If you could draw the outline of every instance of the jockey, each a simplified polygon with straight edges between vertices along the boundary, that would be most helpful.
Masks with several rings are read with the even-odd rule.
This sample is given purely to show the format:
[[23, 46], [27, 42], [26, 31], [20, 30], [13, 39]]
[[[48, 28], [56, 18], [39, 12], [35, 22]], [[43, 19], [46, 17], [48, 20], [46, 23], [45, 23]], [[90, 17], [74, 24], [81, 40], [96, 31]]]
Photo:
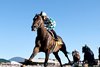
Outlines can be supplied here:
[[58, 38], [56, 32], [55, 33], [54, 29], [56, 25], [56, 22], [51, 18], [49, 18], [45, 12], [41, 12], [40, 14], [42, 17], [44, 21], [44, 24], [48, 31], [54, 32], [53, 33], [56, 41], [58, 41]]

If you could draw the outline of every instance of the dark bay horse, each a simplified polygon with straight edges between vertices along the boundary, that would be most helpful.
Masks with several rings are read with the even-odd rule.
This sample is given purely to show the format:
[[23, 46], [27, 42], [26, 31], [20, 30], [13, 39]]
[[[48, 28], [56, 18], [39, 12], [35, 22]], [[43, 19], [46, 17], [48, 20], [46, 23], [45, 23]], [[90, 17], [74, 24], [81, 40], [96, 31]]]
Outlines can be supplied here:
[[40, 14], [36, 14], [34, 18], [33, 19], [33, 23], [31, 29], [32, 27], [32, 31], [38, 30], [37, 31], [37, 36], [35, 42], [35, 46], [33, 50], [33, 52], [29, 59], [31, 61], [37, 53], [42, 52], [46, 53], [45, 54], [45, 58], [44, 67], [48, 66], [47, 65], [48, 60], [49, 58], [49, 54], [52, 53], [53, 53], [56, 58], [59, 62], [61, 67], [62, 67], [62, 64], [60, 58], [58, 54], [59, 50], [62, 51], [67, 58], [70, 64], [70, 59], [69, 59], [67, 54], [69, 53], [66, 51], [66, 47], [65, 44], [60, 36], [58, 36], [58, 41], [60, 42], [56, 42], [54, 38], [53, 36], [52, 38], [52, 36], [47, 30], [44, 25], [44, 22]]
[[90, 65], [96, 64], [93, 51], [86, 45], [82, 47], [82, 51], [84, 54], [84, 58], [83, 62], [88, 63]]

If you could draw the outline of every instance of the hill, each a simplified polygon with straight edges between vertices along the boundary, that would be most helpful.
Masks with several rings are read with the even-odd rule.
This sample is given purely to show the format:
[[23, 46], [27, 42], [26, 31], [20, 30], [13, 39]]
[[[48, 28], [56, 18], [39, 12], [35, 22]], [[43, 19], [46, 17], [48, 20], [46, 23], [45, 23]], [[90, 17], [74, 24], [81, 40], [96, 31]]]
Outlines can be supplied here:
[[2, 62], [6, 63], [11, 61], [4, 59], [2, 59], [1, 57], [0, 62], [0, 63]]
[[14, 57], [8, 60], [13, 61], [20, 62], [24, 62], [25, 58], [19, 57]]

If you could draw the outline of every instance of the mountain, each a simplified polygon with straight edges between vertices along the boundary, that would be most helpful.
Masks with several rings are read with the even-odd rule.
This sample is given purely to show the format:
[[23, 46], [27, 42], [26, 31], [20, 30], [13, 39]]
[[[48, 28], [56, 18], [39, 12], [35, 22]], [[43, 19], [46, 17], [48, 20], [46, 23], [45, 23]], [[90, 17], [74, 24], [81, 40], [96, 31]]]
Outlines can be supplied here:
[[21, 62], [23, 62], [25, 61], [25, 58], [19, 57], [14, 57], [8, 60], [12, 61]]
[[7, 62], [11, 62], [8, 60], [4, 59], [0, 59], [0, 64], [2, 62], [6, 63]]

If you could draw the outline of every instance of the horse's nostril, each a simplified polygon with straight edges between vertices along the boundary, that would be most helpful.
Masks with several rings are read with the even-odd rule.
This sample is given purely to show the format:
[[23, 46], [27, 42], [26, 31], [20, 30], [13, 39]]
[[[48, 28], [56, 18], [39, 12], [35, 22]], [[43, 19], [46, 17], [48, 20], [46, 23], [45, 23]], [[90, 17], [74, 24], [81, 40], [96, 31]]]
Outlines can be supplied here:
[[35, 28], [37, 26], [32, 26]]
[[31, 28], [35, 28], [37, 26], [31, 26]]

